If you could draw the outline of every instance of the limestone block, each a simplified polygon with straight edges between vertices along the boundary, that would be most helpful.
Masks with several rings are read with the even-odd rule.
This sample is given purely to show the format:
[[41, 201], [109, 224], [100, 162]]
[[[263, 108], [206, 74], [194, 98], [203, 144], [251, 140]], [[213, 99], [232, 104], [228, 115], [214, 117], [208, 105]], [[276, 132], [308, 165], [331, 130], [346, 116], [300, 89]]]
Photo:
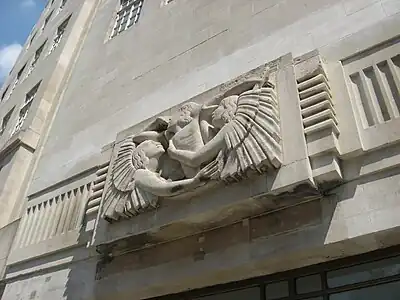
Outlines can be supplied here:
[[393, 15], [399, 12], [400, 10], [400, 2], [397, 0], [384, 0], [383, 2], [382, 0], [382, 5], [385, 12], [388, 16]]
[[19, 214], [14, 212], [18, 212], [23, 203], [19, 198], [21, 189], [21, 185], [23, 185], [23, 180], [29, 168], [32, 158], [32, 153], [28, 147], [23, 147], [19, 145], [20, 140], [16, 139], [3, 154], [6, 154], [2, 163], [5, 163], [0, 173], [0, 177], [2, 180], [0, 183], [1, 190], [0, 197], [0, 227], [3, 227], [9, 223], [19, 218]]
[[[67, 298], [88, 300], [93, 298], [93, 290], [95, 267], [96, 267], [95, 260], [80, 255], [78, 249], [73, 249], [76, 251], [66, 251], [63, 255], [40, 258], [35, 261], [36, 265], [30, 264], [21, 264], [12, 268], [8, 275], [12, 275], [4, 290], [3, 299], [30, 299], [53, 300], [59, 300]], [[75, 257], [76, 261], [71, 258]]]
[[5, 270], [7, 258], [13, 242], [19, 222], [20, 221], [16, 221], [12, 223], [11, 223], [0, 229], [0, 282], [3, 278], [4, 273], [5, 275]]
[[[380, 249], [398, 244], [400, 225], [398, 215], [400, 210], [398, 198], [399, 188], [398, 182], [399, 178], [398, 170], [393, 170], [356, 180], [342, 185], [333, 190], [326, 198], [316, 199], [293, 206], [283, 208], [277, 211], [249, 217], [244, 220], [157, 245], [148, 244], [146, 248], [136, 251], [116, 252], [109, 261], [103, 260], [99, 262], [95, 291], [96, 295], [99, 299], [107, 299], [108, 295], [118, 293], [127, 300], [134, 295], [139, 298], [154, 297], [227, 282], [290, 270], [296, 268]], [[126, 244], [134, 241], [126, 239]]]

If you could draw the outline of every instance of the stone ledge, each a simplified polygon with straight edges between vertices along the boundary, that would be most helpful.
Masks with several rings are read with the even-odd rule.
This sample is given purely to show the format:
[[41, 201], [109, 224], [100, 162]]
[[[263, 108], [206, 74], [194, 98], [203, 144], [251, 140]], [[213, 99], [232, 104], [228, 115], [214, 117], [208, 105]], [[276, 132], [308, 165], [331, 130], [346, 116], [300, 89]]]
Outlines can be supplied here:
[[[322, 214], [320, 200], [310, 201], [297, 205], [261, 215], [248, 218], [229, 225], [219, 227], [203, 232], [172, 241], [163, 243], [155, 246], [149, 246], [138, 251], [130, 252], [121, 255], [114, 250], [112, 262], [102, 265], [97, 275], [98, 279], [126, 271], [143, 269], [181, 259], [185, 258], [191, 258], [195, 260], [204, 260], [204, 256], [216, 252], [224, 250], [242, 243], [250, 243], [262, 238], [266, 238], [280, 234], [302, 229], [302, 228], [313, 225], [320, 224], [322, 220]], [[125, 243], [132, 245], [135, 243], [135, 239], [131, 239]]]
[[25, 130], [24, 130], [17, 133], [8, 140], [0, 150], [0, 157], [4, 157], [15, 149], [19, 147], [23, 147], [27, 149], [31, 152], [33, 153], [35, 150], [39, 136], [38, 134], [34, 132], [29, 129]]
[[[181, 240], [148, 249], [133, 252], [101, 262], [98, 266], [97, 281], [95, 292], [98, 300], [108, 299], [112, 295], [118, 294], [118, 299], [143, 299], [176, 293], [193, 289], [251, 278], [299, 268], [395, 245], [399, 242], [399, 227], [373, 233], [345, 239], [335, 242], [326, 240], [326, 232], [330, 226], [318, 214], [318, 208], [316, 204], [306, 203], [297, 207], [286, 209], [276, 214], [269, 214], [271, 222], [266, 222], [269, 218], [260, 219], [260, 224], [252, 223], [260, 229], [251, 239], [253, 233], [249, 225], [244, 222], [232, 227], [230, 231], [224, 228], [219, 229], [220, 235], [208, 235], [190, 237], [185, 241]], [[309, 216], [301, 218], [297, 225], [289, 220], [289, 224], [283, 223], [281, 217], [291, 217], [290, 209]], [[278, 225], [272, 229], [267, 227], [272, 224]]]
[[319, 192], [309, 183], [304, 183], [275, 196], [260, 189], [267, 189], [271, 183], [265, 184], [265, 176], [259, 176], [254, 179], [250, 179], [224, 188], [218, 186], [202, 195], [188, 201], [186, 205], [179, 203], [170, 203], [164, 206], [159, 210], [149, 212], [135, 217], [135, 222], [128, 220], [111, 224], [99, 218], [97, 230], [97, 235], [94, 239], [94, 244], [101, 253], [113, 252], [118, 253], [135, 250], [196, 234], [203, 231], [230, 225], [247, 218], [251, 218], [321, 197]]
[[60, 251], [86, 244], [88, 239], [83, 238], [79, 230], [74, 230], [62, 235], [56, 236], [48, 240], [46, 240], [36, 244], [30, 245], [28, 247], [17, 249], [13, 249], [10, 254], [7, 261], [7, 266], [14, 265], [26, 261], [34, 259]]
[[52, 253], [42, 257], [38, 257], [33, 260], [26, 261], [9, 266], [8, 265], [7, 273], [5, 277], [5, 281], [12, 281], [22, 277], [29, 276], [35, 274], [41, 273], [50, 272], [56, 268], [59, 269], [64, 268], [70, 265], [76, 264], [83, 261], [91, 259], [97, 259], [97, 255], [93, 248], [87, 248], [82, 245], [81, 246], [73, 247], [68, 248], [61, 251]]

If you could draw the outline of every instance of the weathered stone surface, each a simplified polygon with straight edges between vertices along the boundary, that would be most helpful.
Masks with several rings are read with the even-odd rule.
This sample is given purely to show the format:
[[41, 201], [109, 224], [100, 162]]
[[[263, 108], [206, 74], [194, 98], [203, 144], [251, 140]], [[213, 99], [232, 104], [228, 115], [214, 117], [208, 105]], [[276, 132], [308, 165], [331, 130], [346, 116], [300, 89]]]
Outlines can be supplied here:
[[[157, 246], [150, 246], [140, 251], [118, 253], [109, 261], [100, 262], [96, 292], [98, 299], [107, 299], [106, 293], [118, 292], [122, 299], [128, 299], [132, 296], [143, 298], [186, 290], [188, 287], [194, 288], [246, 278], [263, 274], [269, 274], [348, 256], [394, 245], [399, 243], [399, 224], [397, 216], [399, 210], [396, 192], [385, 194], [386, 200], [383, 204], [376, 195], [399, 179], [398, 171], [379, 175], [381, 179], [377, 181], [376, 176], [343, 185], [324, 198], [312, 201], [260, 216], [247, 219], [243, 221]], [[135, 281], [136, 288], [123, 279], [128, 277]], [[365, 209], [360, 211], [360, 201]], [[379, 228], [376, 233], [373, 228]]]

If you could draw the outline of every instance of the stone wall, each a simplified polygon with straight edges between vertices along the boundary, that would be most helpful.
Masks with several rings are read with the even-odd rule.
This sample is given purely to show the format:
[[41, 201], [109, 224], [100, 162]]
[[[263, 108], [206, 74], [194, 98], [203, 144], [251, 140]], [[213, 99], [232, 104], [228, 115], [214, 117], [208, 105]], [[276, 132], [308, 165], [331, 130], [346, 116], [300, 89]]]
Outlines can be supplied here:
[[[116, 133], [155, 115], [250, 70], [290, 52], [296, 57], [317, 48], [327, 46], [370, 26], [376, 30], [391, 20], [396, 20], [395, 1], [346, 1], [339, 3], [333, 0], [319, 1], [210, 1], [197, 1], [181, 0], [162, 7], [157, 1], [145, 1], [139, 23], [113, 39], [107, 40], [113, 23], [113, 14], [116, 9], [116, 2], [109, 0], [101, 3], [64, 96], [63, 102], [52, 128], [29, 193], [37, 192], [59, 181], [78, 173], [93, 164], [91, 161], [100, 148], [114, 140]], [[52, 170], [45, 169], [47, 165], [58, 166]]]

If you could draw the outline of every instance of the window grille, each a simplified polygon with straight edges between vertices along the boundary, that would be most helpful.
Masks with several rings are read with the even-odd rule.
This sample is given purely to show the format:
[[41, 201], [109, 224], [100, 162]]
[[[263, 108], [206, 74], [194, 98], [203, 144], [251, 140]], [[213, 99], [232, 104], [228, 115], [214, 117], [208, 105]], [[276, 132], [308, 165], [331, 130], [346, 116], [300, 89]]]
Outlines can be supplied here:
[[19, 113], [19, 117], [16, 125], [12, 133], [12, 135], [19, 131], [22, 127], [28, 115], [29, 110], [35, 97], [39, 87], [40, 83], [39, 82], [32, 90], [27, 93], [25, 99], [24, 103], [21, 108]]
[[138, 22], [143, 4], [144, 0], [122, 0], [118, 11], [113, 29], [111, 34], [111, 38], [117, 35], [123, 31], [127, 29]]
[[26, 63], [20, 70], [17, 74], [16, 78], [10, 92], [8, 96], [9, 99], [12, 94], [17, 85], [21, 79], [23, 73], [26, 66]]
[[4, 100], [7, 93], [10, 87], [10, 85], [8, 85], [4, 90], [1, 97], [0, 102]]
[[42, 33], [49, 22], [53, 13], [53, 12], [54, 11], [50, 12], [48, 16], [46, 17], [42, 27], [41, 29]]
[[28, 44], [27, 48], [29, 48], [32, 44], [36, 36], [37, 32], [35, 31], [32, 35]]
[[59, 9], [58, 8], [57, 14], [61, 12], [64, 8], [66, 4], [67, 0], [62, 0], [60, 4]]
[[8, 124], [14, 109], [14, 106], [4, 117], [2, 121], [1, 127], [0, 130], [0, 137], [3, 134]]
[[27, 72], [26, 78], [27, 77], [31, 74], [31, 73], [35, 67], [42, 53], [46, 43], [45, 41], [36, 51], [33, 59], [31, 63]]
[[53, 43], [50, 49], [48, 54], [52, 53], [58, 46], [61, 41], [64, 34], [69, 21], [70, 17], [69, 17], [58, 27], [56, 35], [54, 38]]

